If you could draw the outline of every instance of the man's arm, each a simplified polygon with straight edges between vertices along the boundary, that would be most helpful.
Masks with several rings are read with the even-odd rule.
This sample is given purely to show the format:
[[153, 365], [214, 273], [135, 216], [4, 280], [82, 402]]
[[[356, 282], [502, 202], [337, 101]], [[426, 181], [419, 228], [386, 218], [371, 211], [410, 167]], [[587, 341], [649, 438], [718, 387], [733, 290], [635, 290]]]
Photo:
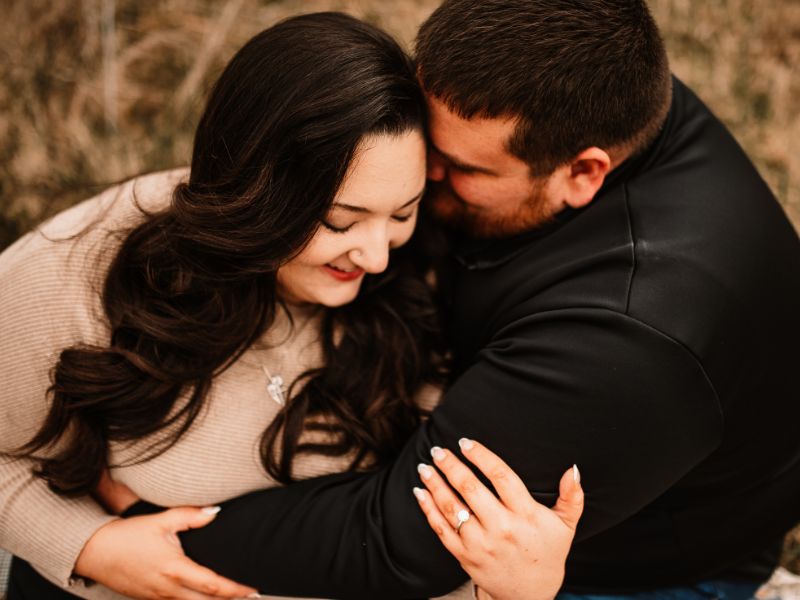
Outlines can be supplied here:
[[458, 586], [467, 578], [429, 529], [410, 490], [418, 484], [417, 463], [430, 461], [429, 450], [434, 444], [456, 450], [458, 438], [464, 436], [481, 441], [508, 462], [542, 503], [552, 504], [560, 475], [572, 462], [580, 465], [588, 503], [577, 537], [585, 538], [621, 522], [660, 495], [718, 446], [723, 427], [717, 398], [701, 366], [685, 348], [663, 334], [627, 316], [600, 309], [572, 309], [528, 317], [501, 331], [450, 389], [427, 423], [416, 432], [393, 464], [374, 473], [335, 475], [241, 497], [224, 504], [220, 515], [210, 526], [181, 536], [187, 553], [194, 559], [227, 576], [270, 593], [351, 598], [404, 598], [442, 594]]

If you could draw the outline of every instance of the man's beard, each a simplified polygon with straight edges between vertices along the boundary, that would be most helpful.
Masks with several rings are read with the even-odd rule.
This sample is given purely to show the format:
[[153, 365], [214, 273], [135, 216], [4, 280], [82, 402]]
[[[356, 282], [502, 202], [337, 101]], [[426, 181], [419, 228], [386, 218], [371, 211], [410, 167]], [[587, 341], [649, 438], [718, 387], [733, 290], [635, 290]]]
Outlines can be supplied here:
[[546, 181], [536, 182], [528, 198], [517, 206], [503, 212], [497, 209], [479, 208], [465, 203], [452, 189], [447, 180], [440, 182], [429, 182], [426, 202], [431, 213], [440, 224], [447, 228], [470, 236], [477, 239], [489, 239], [509, 237], [535, 229], [552, 221], [553, 215], [547, 214], [544, 190]]

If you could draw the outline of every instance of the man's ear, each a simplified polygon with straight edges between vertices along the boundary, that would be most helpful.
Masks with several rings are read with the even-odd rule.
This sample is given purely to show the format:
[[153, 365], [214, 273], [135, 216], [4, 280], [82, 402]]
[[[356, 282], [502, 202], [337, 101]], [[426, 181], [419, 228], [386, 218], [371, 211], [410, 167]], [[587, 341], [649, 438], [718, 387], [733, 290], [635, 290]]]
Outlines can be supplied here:
[[561, 181], [560, 185], [563, 202], [574, 209], [582, 208], [590, 203], [602, 185], [606, 176], [611, 169], [612, 163], [610, 156], [607, 152], [597, 147], [591, 147], [582, 151], [566, 165], [560, 168]]

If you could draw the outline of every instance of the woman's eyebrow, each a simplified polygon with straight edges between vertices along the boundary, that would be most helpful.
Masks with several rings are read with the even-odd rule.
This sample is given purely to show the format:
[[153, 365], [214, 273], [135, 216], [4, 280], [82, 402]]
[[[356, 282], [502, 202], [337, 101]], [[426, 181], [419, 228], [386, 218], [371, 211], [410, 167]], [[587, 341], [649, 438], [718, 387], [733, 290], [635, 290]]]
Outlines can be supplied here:
[[[352, 205], [344, 203], [334, 203], [332, 207], [343, 209], [352, 212], [363, 214], [370, 214], [374, 212], [364, 207]], [[426, 188], [424, 186], [421, 191], [407, 202], [395, 210], [401, 210], [410, 206], [421, 199], [424, 194]]]

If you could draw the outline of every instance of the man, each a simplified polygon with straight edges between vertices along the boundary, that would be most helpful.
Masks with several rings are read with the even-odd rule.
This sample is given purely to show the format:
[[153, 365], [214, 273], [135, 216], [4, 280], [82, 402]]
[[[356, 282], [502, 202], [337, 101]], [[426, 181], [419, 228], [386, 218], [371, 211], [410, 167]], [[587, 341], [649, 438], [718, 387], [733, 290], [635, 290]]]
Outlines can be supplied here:
[[419, 483], [416, 468], [434, 445], [454, 449], [461, 435], [480, 440], [508, 461], [542, 502], [553, 501], [557, 478], [572, 462], [580, 465], [588, 503], [567, 568], [566, 592], [604, 594], [663, 589], [711, 580], [742, 583], [750, 592], [770, 574], [783, 533], [800, 519], [800, 444], [795, 342], [800, 338], [800, 242], [777, 203], [735, 141], [692, 93], [670, 74], [662, 41], [643, 0], [447, 0], [422, 27], [417, 44], [420, 78], [429, 99], [431, 208], [442, 222], [458, 232], [450, 274], [450, 328], [457, 374], [442, 403], [390, 467], [376, 473], [337, 475], [248, 496], [228, 503], [210, 526], [182, 536], [188, 556], [234, 579], [272, 593], [360, 598], [439, 595], [462, 584], [466, 577], [427, 526], [410, 490]]

